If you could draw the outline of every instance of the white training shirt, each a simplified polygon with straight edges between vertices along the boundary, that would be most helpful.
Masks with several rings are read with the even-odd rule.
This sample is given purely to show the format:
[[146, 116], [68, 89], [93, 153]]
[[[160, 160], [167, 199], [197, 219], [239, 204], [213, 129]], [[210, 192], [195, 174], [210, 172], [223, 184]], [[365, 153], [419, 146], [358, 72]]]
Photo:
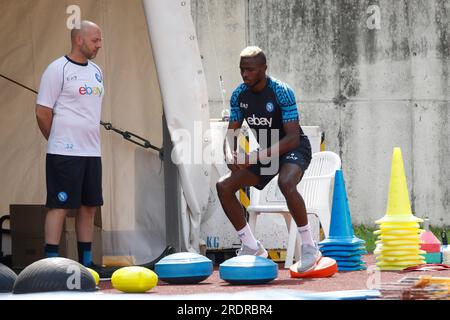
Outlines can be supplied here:
[[47, 68], [42, 76], [36, 104], [53, 109], [53, 120], [46, 153], [52, 154], [78, 156], [101, 156], [100, 133], [101, 107], [104, 94], [103, 76], [99, 67], [89, 60], [86, 64], [77, 63], [65, 55], [52, 62]]

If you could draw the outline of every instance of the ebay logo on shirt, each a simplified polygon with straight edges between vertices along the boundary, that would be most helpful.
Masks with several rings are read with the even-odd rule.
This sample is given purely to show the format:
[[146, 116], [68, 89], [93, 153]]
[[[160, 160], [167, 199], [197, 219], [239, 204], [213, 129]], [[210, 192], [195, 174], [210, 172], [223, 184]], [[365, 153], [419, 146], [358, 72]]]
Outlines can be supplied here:
[[101, 87], [90, 87], [85, 84], [85, 86], [84, 87], [80, 87], [79, 90], [80, 95], [92, 95], [101, 97], [103, 92], [103, 88]]

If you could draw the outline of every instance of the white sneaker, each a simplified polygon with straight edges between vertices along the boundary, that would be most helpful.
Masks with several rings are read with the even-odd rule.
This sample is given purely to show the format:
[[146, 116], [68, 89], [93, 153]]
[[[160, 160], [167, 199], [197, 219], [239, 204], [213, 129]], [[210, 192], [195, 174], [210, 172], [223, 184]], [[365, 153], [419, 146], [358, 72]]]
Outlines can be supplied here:
[[302, 244], [301, 249], [301, 258], [298, 264], [297, 269], [298, 273], [303, 273], [312, 270], [317, 264], [320, 259], [321, 259], [322, 255], [319, 249], [316, 244], [314, 246], [309, 244]]
[[259, 256], [265, 258], [269, 257], [268, 256], [268, 253], [261, 243], [258, 240], [257, 245], [258, 243], [258, 248], [256, 249], [252, 249], [247, 246], [243, 244], [242, 244], [241, 248], [237, 250], [236, 254], [238, 255], [236, 256], [248, 255]]

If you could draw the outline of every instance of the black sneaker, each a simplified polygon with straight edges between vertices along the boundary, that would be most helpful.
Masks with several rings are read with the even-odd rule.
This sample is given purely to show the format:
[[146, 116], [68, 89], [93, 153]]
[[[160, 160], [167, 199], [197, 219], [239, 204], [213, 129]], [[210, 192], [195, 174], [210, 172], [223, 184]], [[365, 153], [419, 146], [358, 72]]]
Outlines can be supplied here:
[[147, 268], [154, 271], [156, 263], [158, 262], [165, 257], [171, 254], [176, 253], [176, 249], [171, 246], [167, 246], [164, 250], [157, 258], [150, 262], [138, 265], [139, 266]]
[[92, 263], [87, 266], [86, 267], [91, 269], [95, 271], [99, 274], [100, 281], [110, 280], [114, 272], [121, 268], [122, 267], [105, 267], [99, 266], [91, 262]]

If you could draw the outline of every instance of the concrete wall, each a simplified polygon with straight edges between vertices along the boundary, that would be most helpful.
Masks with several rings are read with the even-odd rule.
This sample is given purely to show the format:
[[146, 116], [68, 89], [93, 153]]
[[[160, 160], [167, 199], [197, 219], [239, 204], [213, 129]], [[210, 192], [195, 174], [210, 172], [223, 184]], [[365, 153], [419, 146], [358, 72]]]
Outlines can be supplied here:
[[[407, 1], [371, 0], [192, 0], [192, 10], [208, 83], [211, 117], [219, 118], [224, 104], [227, 109], [232, 90], [241, 82], [238, 66], [240, 50], [248, 44], [257, 45], [264, 49], [268, 58], [269, 74], [288, 83], [295, 89], [302, 125], [319, 125], [326, 133], [326, 148], [341, 155], [353, 223], [371, 224], [385, 214], [393, 147], [401, 146], [413, 211], [419, 217], [429, 216], [431, 225], [450, 224], [450, 132], [449, 128], [450, 86], [450, 2], [443, 0], [413, 0]], [[218, 75], [222, 75], [224, 92], [220, 88]], [[379, 6], [379, 16], [372, 10], [372, 5]]]

